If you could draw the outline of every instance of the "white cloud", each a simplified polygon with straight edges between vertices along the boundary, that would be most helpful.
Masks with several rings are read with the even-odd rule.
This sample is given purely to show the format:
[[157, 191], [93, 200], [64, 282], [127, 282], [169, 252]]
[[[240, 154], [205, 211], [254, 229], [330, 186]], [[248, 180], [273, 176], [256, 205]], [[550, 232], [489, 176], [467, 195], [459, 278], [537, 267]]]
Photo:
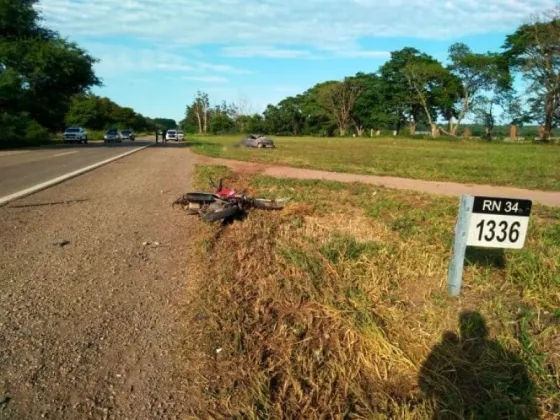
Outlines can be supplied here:
[[197, 58], [191, 58], [175, 53], [154, 49], [145, 48], [137, 49], [123, 45], [105, 44], [98, 42], [85, 42], [81, 44], [91, 54], [95, 57], [99, 58], [100, 62], [96, 64], [96, 69], [102, 77], [103, 76], [127, 73], [132, 71], [137, 72], [163, 71], [176, 72], [203, 73], [213, 72], [217, 73], [240, 74], [247, 74], [251, 72], [247, 70], [235, 68], [229, 65], [214, 64], [201, 61]]
[[[304, 45], [322, 50], [327, 46], [346, 47], [355, 52], [353, 56], [371, 56], [366, 52], [361, 52], [355, 41], [363, 37], [403, 36], [430, 39], [445, 39], [502, 30], [510, 30], [534, 13], [555, 6], [555, 0], [467, 0], [452, 2], [448, 0], [393, 0], [383, 2], [379, 0], [269, 0], [265, 3], [259, 0], [137, 0], [42, 0], [40, 5], [48, 24], [66, 35], [77, 37], [129, 36], [151, 41], [186, 46], [210, 44], [274, 46], [277, 54], [300, 54], [281, 47], [288, 45]], [[270, 49], [262, 49], [262, 53], [273, 54]]]
[[202, 70], [206, 70], [218, 72], [222, 72], [232, 74], [252, 74], [253, 72], [249, 70], [236, 68], [229, 65], [215, 64], [210, 63], [198, 62], [197, 64], [198, 68]]
[[222, 49], [223, 55], [230, 57], [254, 57], [277, 58], [300, 58], [309, 57], [310, 52], [306, 50], [270, 47], [264, 46], [256, 46], [236, 46], [226, 47]]
[[185, 80], [198, 82], [207, 83], [228, 83], [229, 79], [226, 78], [221, 76], [185, 76], [180, 79]]
[[333, 46], [324, 48], [323, 57], [327, 56], [329, 58], [337, 58], [341, 57], [350, 58], [382, 58], [386, 59], [390, 58], [390, 51], [366, 50], [354, 48], [349, 48], [344, 46], [338, 45]]
[[285, 59], [299, 59], [303, 58], [310, 59], [341, 58], [390, 58], [390, 51], [380, 51], [362, 50], [340, 45], [331, 46], [313, 50], [308, 49], [284, 48], [254, 45], [247, 45], [245, 46], [231, 46], [222, 48], [223, 55], [230, 57], [242, 57], [240, 58], [255, 57]]

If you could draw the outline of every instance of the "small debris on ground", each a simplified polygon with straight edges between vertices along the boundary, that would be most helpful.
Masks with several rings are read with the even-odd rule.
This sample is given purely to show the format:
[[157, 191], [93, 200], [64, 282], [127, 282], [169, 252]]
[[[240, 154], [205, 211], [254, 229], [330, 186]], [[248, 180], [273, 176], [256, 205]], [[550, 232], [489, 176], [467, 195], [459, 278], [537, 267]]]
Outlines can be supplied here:
[[200, 321], [205, 320], [209, 318], [208, 315], [200, 313], [195, 316], [195, 320]]
[[144, 246], [148, 246], [152, 245], [156, 247], [160, 246], [161, 244], [159, 242], [155, 241], [153, 242], [149, 241], [145, 241], [141, 244]]
[[0, 398], [0, 407], [7, 405], [11, 398], [8, 394], [6, 394], [1, 397]]
[[55, 242], [53, 245], [61, 247], [63, 247], [71, 243], [70, 242], [69, 240], [63, 240], [61, 241]]

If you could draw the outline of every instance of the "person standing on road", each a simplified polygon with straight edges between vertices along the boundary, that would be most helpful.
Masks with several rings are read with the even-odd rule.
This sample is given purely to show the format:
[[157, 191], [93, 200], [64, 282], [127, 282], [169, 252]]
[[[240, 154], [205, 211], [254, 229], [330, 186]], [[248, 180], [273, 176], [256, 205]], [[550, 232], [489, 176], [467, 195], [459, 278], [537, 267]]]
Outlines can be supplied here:
[[158, 142], [158, 132], [159, 131], [155, 130], [155, 138], [157, 144]]
[[166, 141], [166, 136], [167, 130], [165, 129], [163, 129], [162, 134], [162, 142], [165, 143]]

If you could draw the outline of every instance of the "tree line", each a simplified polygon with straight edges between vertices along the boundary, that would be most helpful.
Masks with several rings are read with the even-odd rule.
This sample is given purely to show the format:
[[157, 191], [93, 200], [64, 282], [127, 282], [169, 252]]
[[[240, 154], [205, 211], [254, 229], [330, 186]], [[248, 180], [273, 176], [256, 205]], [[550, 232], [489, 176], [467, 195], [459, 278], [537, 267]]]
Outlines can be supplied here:
[[126, 128], [139, 132], [151, 132], [157, 129], [168, 129], [178, 127], [175, 120], [164, 118], [150, 118], [137, 113], [131, 107], [122, 107], [106, 97], [100, 97], [87, 92], [76, 95], [72, 98], [67, 112], [64, 119], [66, 126], [75, 125], [85, 127], [91, 130], [105, 130], [112, 127], [123, 129]]
[[[314, 135], [329, 136], [362, 135], [385, 130], [415, 134], [419, 128], [426, 130], [434, 137], [445, 135], [455, 137], [469, 133], [471, 124], [464, 124], [466, 120], [474, 121], [488, 139], [492, 137], [497, 123], [521, 127], [528, 124], [538, 124], [540, 138], [547, 141], [560, 122], [560, 8], [557, 7], [522, 25], [514, 32], [506, 36], [501, 52], [476, 53], [464, 43], [455, 43], [449, 47], [447, 65], [414, 48], [405, 48], [391, 53], [391, 58], [374, 73], [360, 72], [343, 80], [321, 82], [299, 95], [287, 97], [275, 105], [269, 104], [262, 114], [248, 115], [235, 103], [210, 106], [209, 95], [200, 91], [186, 108], [185, 118], [181, 123], [187, 131], [204, 133], [258, 132], [280, 135]], [[527, 84], [526, 90], [516, 91], [513, 80], [519, 74]]]
[[0, 147], [43, 142], [51, 137], [52, 133], [60, 132], [69, 124], [80, 124], [92, 130], [101, 130], [113, 125], [132, 128], [138, 130], [154, 130], [159, 127], [164, 127], [162, 120], [152, 120], [134, 112], [131, 108], [121, 107], [107, 98], [100, 98], [90, 93], [90, 88], [101, 85], [101, 81], [95, 74], [93, 67], [97, 60], [76, 44], [60, 37], [58, 33], [42, 26], [40, 17], [35, 8], [38, 0], [0, 0]]

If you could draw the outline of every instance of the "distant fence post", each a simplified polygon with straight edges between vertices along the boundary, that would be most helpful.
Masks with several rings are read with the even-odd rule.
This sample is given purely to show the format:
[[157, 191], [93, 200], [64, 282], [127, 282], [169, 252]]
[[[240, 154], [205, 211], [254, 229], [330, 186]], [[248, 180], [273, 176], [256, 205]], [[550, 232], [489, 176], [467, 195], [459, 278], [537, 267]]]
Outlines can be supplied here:
[[513, 140], [517, 140], [518, 134], [517, 130], [517, 126], [515, 124], [511, 124], [513, 125], [510, 125], [510, 139]]

